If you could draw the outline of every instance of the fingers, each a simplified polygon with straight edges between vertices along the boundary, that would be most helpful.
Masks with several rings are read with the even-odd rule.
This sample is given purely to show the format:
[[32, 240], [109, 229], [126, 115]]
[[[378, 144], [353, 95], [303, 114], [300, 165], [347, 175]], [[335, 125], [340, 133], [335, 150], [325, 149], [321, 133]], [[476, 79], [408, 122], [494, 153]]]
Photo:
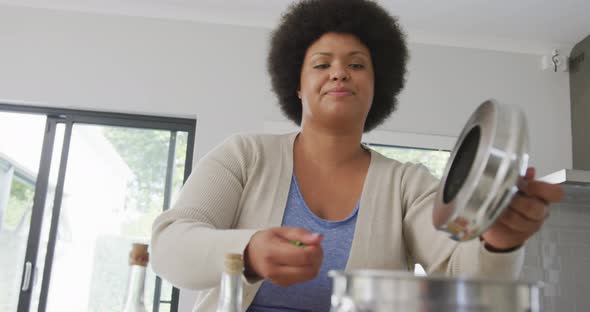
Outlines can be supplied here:
[[564, 190], [560, 185], [556, 184], [552, 184], [544, 182], [538, 181], [529, 181], [527, 184], [520, 188], [521, 192], [522, 192], [529, 196], [537, 197], [547, 203], [558, 202], [563, 198], [564, 194]]
[[559, 185], [534, 180], [535, 172], [534, 168], [530, 167], [527, 170], [525, 175], [518, 185], [519, 190], [523, 193], [529, 196], [533, 197], [537, 197], [543, 201], [547, 204], [560, 201], [563, 198], [564, 194], [563, 188]]
[[[281, 238], [281, 241], [276, 242], [276, 252], [272, 253], [272, 257], [271, 261], [282, 265], [301, 266], [314, 265], [321, 262], [323, 254], [322, 248], [320, 246], [323, 236], [317, 233], [312, 233], [304, 229], [292, 227], [280, 227], [272, 229], [274, 234]], [[294, 242], [300, 242], [307, 245], [303, 248], [291, 243]]]
[[524, 177], [525, 180], [530, 180], [534, 179], [534, 178], [536, 174], [536, 169], [533, 167], [529, 167], [528, 169], [527, 167], [526, 173]]
[[[317, 233], [312, 233], [304, 229], [292, 227], [278, 227], [271, 230], [277, 236], [278, 240], [274, 242], [273, 248], [276, 251], [270, 254], [268, 259], [274, 263], [282, 265], [299, 266], [313, 265], [319, 262], [321, 263], [323, 252], [320, 246], [323, 236]], [[303, 248], [296, 244], [291, 244], [294, 242], [300, 242], [306, 246]]]
[[500, 218], [482, 235], [483, 240], [490, 246], [497, 250], [505, 250], [514, 248], [514, 247], [522, 245], [528, 238], [530, 235], [527, 233], [523, 233], [519, 231], [514, 231], [512, 227], [508, 225]]
[[275, 234], [290, 242], [298, 241], [306, 245], [316, 245], [320, 244], [323, 238], [321, 234], [317, 233], [313, 233], [301, 228], [291, 227], [280, 227], [278, 228], [274, 228], [272, 229]]
[[272, 282], [281, 286], [289, 286], [297, 283], [306, 281], [312, 279], [319, 274], [320, 266], [310, 268], [310, 267], [277, 266], [276, 266], [272, 266], [268, 271], [265, 277]]
[[276, 284], [283, 286], [289, 286], [312, 279], [319, 273], [323, 259], [323, 252], [321, 246], [317, 245], [310, 245], [303, 248], [291, 244], [287, 241], [281, 239], [280, 241], [273, 243], [272, 251], [267, 254], [264, 260], [265, 265], [261, 266], [261, 276]]
[[[285, 228], [273, 228], [261, 231], [253, 235], [245, 251], [245, 266], [254, 276], [258, 276], [275, 282], [281, 285], [290, 285], [308, 280], [316, 276], [321, 267], [323, 256], [323, 251], [320, 243], [323, 238], [303, 229], [283, 227]], [[290, 243], [293, 241], [302, 241], [307, 245], [304, 247], [296, 246]]]
[[562, 199], [564, 193], [561, 186], [534, 180], [535, 174], [535, 168], [528, 168], [525, 174], [520, 180], [518, 184], [519, 192], [513, 197], [509, 206], [496, 221], [495, 223], [482, 234], [482, 237], [487, 244], [497, 250], [507, 250], [523, 244], [536, 232], [541, 228], [545, 220], [549, 214], [549, 205]]
[[511, 207], [505, 211], [498, 221], [502, 224], [512, 232], [524, 234], [531, 235], [537, 231], [541, 226], [543, 224], [544, 218], [537, 220], [530, 219], [529, 217], [524, 215], [515, 209]]
[[542, 200], [536, 197], [531, 197], [521, 193], [517, 193], [513, 198], [510, 205], [498, 220], [501, 223], [513, 232], [526, 233], [531, 235], [537, 231], [541, 227], [549, 212], [549, 206]]
[[513, 210], [524, 218], [531, 221], [540, 221], [544, 220], [549, 212], [549, 208], [546, 203], [538, 198], [534, 197], [527, 196], [521, 193], [517, 193], [513, 198], [511, 203], [507, 211]]
[[274, 251], [268, 255], [268, 260], [273, 263], [280, 265], [295, 266], [312, 266], [320, 264], [323, 258], [323, 251], [321, 246], [314, 245], [310, 245], [303, 248], [293, 245], [286, 241], [279, 241], [273, 247]]

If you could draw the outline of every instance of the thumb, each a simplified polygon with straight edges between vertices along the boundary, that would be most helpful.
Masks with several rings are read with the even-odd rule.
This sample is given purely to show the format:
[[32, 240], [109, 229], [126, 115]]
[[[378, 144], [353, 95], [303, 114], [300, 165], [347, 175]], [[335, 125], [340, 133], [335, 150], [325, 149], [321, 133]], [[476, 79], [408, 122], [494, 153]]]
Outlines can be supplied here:
[[536, 169], [533, 167], [529, 167], [528, 169], [527, 167], [526, 173], [524, 177], [525, 180], [530, 180], [534, 179], [536, 173]]
[[292, 227], [281, 227], [276, 229], [275, 233], [282, 238], [290, 242], [300, 242], [306, 245], [318, 245], [323, 240], [323, 235], [317, 233], [313, 233], [304, 229], [300, 228]]
[[305, 235], [300, 241], [304, 244], [309, 245], [319, 245], [323, 239], [323, 235], [319, 233], [313, 233]]
[[531, 181], [535, 178], [536, 171], [534, 167], [528, 167], [525, 174], [521, 179], [520, 177], [518, 183], [517, 181], [517, 186], [520, 191], [527, 193], [529, 181]]

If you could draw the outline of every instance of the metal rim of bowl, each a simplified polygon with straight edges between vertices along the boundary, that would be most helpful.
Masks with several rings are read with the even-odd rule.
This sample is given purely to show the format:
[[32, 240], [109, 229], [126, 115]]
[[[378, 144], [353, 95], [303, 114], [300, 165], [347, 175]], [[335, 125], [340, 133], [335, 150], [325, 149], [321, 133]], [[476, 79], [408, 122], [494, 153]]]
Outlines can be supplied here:
[[503, 280], [475, 278], [465, 278], [434, 276], [413, 276], [409, 272], [376, 270], [353, 270], [348, 272], [338, 271], [331, 271], [327, 273], [332, 279], [331, 311], [485, 311], [540, 311], [540, 291], [543, 286], [540, 282], [531, 283], [517, 280]]
[[500, 104], [493, 100], [488, 100], [481, 104], [471, 116], [462, 131], [452, 152], [437, 191], [432, 217], [434, 226], [438, 229], [448, 232], [451, 238], [458, 241], [466, 241], [479, 237], [498, 217], [507, 206], [517, 189], [517, 184], [521, 176], [525, 175], [528, 162], [528, 136], [525, 115], [516, 107]]
[[510, 285], [515, 287], [524, 286], [528, 287], [532, 286], [537, 287], [542, 287], [542, 283], [533, 281], [523, 280], [515, 280], [487, 277], [487, 278], [467, 276], [454, 276], [438, 275], [418, 276], [406, 271], [383, 270], [371, 269], [363, 269], [359, 270], [344, 271], [334, 270], [330, 270], [327, 275], [332, 278], [357, 278], [380, 279], [393, 279], [419, 282], [423, 281], [428, 282], [438, 282], [455, 284], [459, 282], [467, 284], [471, 283], [491, 285], [495, 284], [500, 285]]

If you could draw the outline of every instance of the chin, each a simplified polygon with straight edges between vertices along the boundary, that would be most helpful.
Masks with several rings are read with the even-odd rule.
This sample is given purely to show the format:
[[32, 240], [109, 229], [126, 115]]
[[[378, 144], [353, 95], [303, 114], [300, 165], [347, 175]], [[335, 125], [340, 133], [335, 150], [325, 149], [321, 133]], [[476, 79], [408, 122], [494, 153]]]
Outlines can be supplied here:
[[358, 114], [351, 114], [341, 113], [339, 114], [331, 114], [330, 116], [326, 116], [325, 121], [326, 124], [330, 125], [331, 128], [340, 129], [344, 129], [361, 127], [359, 129], [363, 129], [364, 122], [364, 118]]
[[368, 111], [365, 111], [360, 108], [358, 103], [348, 103], [336, 102], [334, 103], [330, 103], [329, 106], [323, 107], [326, 109], [322, 112], [335, 118], [340, 118], [352, 120], [357, 120], [367, 115]]

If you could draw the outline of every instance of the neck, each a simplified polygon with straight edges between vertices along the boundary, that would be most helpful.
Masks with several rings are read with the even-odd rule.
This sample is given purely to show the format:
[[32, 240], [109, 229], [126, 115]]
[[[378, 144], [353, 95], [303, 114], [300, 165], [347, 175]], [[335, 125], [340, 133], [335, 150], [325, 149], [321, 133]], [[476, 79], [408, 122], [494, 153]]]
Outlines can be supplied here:
[[368, 156], [368, 152], [361, 147], [362, 129], [354, 131], [333, 131], [320, 129], [316, 129], [309, 125], [302, 124], [301, 132], [296, 139], [295, 144], [295, 153], [306, 160], [321, 166], [323, 168], [337, 167], [352, 162], [360, 160]]

